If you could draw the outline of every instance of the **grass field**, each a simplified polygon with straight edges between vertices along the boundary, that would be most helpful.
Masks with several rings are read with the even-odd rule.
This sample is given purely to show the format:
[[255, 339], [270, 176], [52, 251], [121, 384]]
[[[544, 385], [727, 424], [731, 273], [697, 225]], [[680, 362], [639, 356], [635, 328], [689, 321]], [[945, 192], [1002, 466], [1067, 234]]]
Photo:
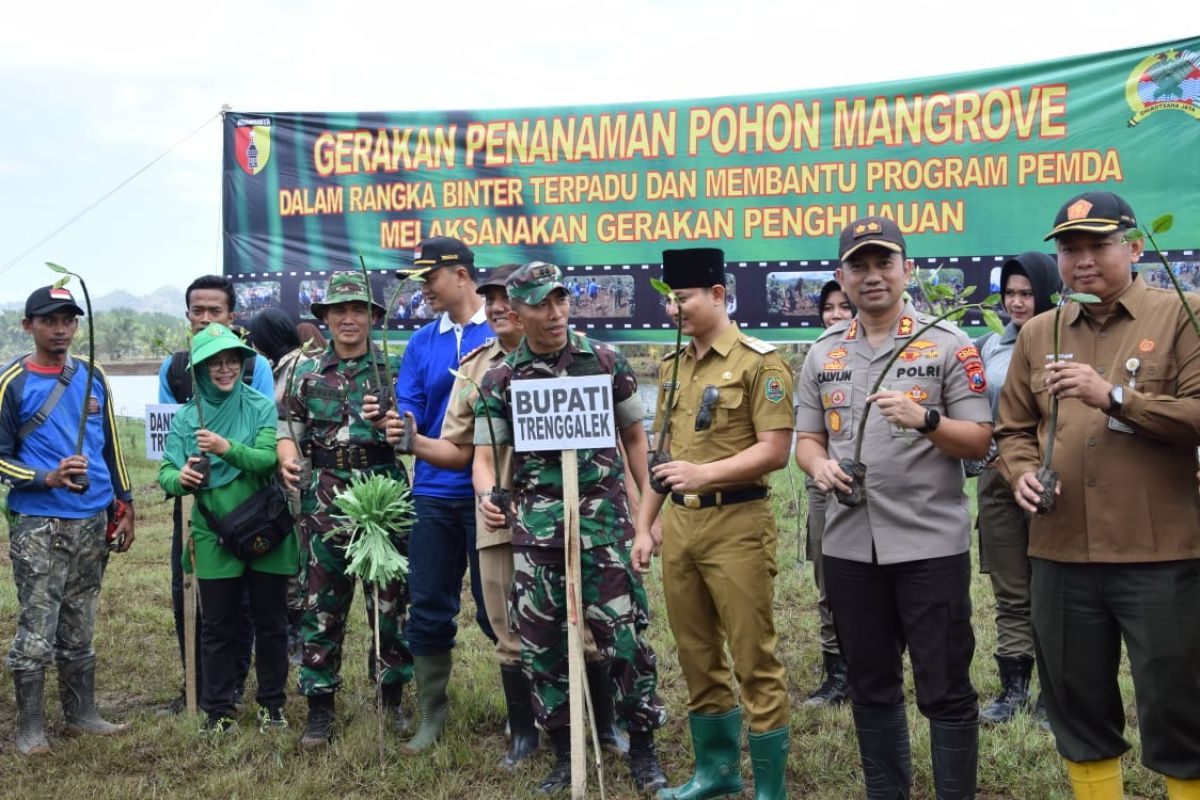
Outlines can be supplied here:
[[[157, 464], [145, 461], [141, 424], [128, 424], [122, 433], [137, 487], [138, 539], [132, 550], [109, 561], [94, 639], [99, 661], [98, 694], [102, 710], [111, 718], [131, 722], [129, 732], [113, 738], [65, 738], [55, 691], [46, 693], [52, 755], [32, 761], [19, 756], [13, 745], [14, 707], [11, 680], [0, 680], [0, 796], [78, 798], [180, 797], [266, 798], [522, 798], [550, 766], [548, 753], [514, 774], [495, 767], [504, 750], [504, 711], [498, 673], [487, 641], [475, 628], [462, 629], [451, 686], [452, 712], [446, 739], [432, 753], [420, 758], [404, 758], [391, 740], [386, 770], [380, 770], [376, 748], [373, 693], [365, 678], [366, 626], [362, 602], [357, 599], [348, 640], [345, 687], [338, 697], [340, 735], [326, 752], [302, 752], [297, 744], [305, 715], [304, 700], [294, 694], [294, 674], [286, 712], [293, 727], [280, 736], [259, 735], [248, 706], [238, 733], [211, 742], [198, 737], [198, 718], [158, 718], [153, 712], [174, 697], [182, 681], [171, 620], [168, 565], [170, 510], [155, 482]], [[850, 709], [810, 711], [799, 705], [821, 678], [814, 587], [808, 567], [797, 563], [797, 497], [803, 497], [801, 473], [775, 475], [774, 493], [780, 529], [779, 576], [776, 582], [776, 620], [794, 701], [788, 782], [791, 798], [841, 800], [863, 796]], [[1007, 726], [982, 730], [980, 744], [980, 798], [1062, 798], [1071, 796], [1050, 736], [1024, 717]], [[647, 582], [655, 616], [650, 634], [659, 657], [661, 689], [671, 720], [658, 739], [664, 767], [674, 784], [690, 775], [691, 753], [686, 721], [686, 694], [669, 632], [657, 571]], [[976, 576], [973, 588], [977, 647], [972, 676], [982, 699], [997, 693], [991, 589], [986, 576]], [[912, 702], [910, 684], [910, 723], [913, 733], [915, 798], [932, 798], [927, 728]], [[15, 626], [17, 607], [5, 546], [0, 549], [0, 637], [6, 649]], [[1160, 779], [1137, 764], [1137, 748], [1125, 760], [1127, 797], [1164, 797]], [[636, 797], [624, 765], [609, 757], [605, 762], [609, 798]], [[1135, 726], [1127, 669], [1121, 676], [1131, 728]], [[746, 755], [742, 767], [750, 798], [750, 764]], [[469, 591], [459, 620], [471, 620]]]

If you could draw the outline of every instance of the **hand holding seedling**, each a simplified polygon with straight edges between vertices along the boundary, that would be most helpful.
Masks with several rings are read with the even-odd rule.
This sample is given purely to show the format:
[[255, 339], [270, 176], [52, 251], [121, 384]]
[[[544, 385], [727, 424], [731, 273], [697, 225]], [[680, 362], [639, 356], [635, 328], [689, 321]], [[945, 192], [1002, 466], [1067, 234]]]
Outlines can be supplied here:
[[874, 404], [878, 409], [881, 415], [891, 423], [904, 428], [913, 429], [921, 427], [925, 424], [925, 408], [912, 400], [908, 395], [899, 391], [886, 390], [874, 393], [865, 399], [868, 404]]
[[63, 458], [57, 468], [46, 474], [45, 483], [48, 489], [65, 488], [72, 491], [81, 491], [81, 485], [74, 480], [79, 476], [87, 473], [88, 461], [85, 456], [76, 454]]
[[1108, 408], [1110, 402], [1109, 397], [1113, 385], [1101, 377], [1090, 364], [1072, 361], [1061, 361], [1047, 365], [1048, 374], [1046, 379], [1047, 387], [1052, 395], [1060, 399], [1071, 398], [1078, 399], [1090, 407], [1103, 410]]

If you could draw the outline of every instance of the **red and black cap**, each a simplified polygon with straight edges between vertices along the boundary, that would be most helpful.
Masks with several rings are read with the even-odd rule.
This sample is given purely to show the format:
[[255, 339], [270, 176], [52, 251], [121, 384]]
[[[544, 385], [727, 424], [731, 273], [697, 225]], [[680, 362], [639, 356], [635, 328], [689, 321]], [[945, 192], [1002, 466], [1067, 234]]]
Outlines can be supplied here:
[[85, 313], [76, 302], [71, 292], [65, 288], [47, 286], [35, 290], [26, 301], [25, 310], [25, 319], [31, 319], [36, 316], [45, 316], [64, 310], [70, 311], [76, 316], [81, 316]]

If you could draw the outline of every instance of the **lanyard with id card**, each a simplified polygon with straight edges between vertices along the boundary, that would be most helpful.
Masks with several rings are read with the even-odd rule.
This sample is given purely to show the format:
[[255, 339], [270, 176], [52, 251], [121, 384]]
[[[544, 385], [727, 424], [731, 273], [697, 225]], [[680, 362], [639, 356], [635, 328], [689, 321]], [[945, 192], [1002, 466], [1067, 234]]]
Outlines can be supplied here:
[[[1136, 387], [1136, 375], [1141, 365], [1140, 360], [1135, 357], [1131, 357], [1125, 363], [1125, 369], [1128, 375], [1128, 388], [1133, 391]], [[1112, 431], [1129, 434], [1136, 433], [1132, 427], [1113, 416], [1109, 416], [1107, 427]]]

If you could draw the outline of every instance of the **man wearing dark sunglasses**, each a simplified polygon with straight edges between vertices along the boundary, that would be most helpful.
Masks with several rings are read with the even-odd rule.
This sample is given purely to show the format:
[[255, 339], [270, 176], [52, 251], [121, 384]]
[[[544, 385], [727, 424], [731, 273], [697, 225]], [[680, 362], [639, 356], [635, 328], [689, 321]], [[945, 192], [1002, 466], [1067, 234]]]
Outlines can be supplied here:
[[[651, 525], [664, 505], [662, 542], [663, 578], [668, 615], [689, 692], [689, 719], [696, 759], [694, 775], [681, 786], [660, 793], [660, 797], [699, 798], [740, 792], [742, 714], [731, 684], [736, 674], [746, 712], [757, 799], [784, 798], [789, 709], [785, 671], [775, 654], [776, 637], [772, 609], [777, 531], [767, 489], [767, 474], [786, 465], [791, 438], [792, 382], [789, 370], [774, 346], [743, 334], [728, 316], [723, 251], [711, 248], [663, 251], [663, 279], [674, 291], [666, 310], [692, 339], [686, 347], [668, 357], [661, 368], [658, 415], [672, 414], [670, 461], [655, 468], [655, 477], [670, 490], [667, 495], [644, 490], [633, 551], [633, 564], [645, 572], [659, 543], [652, 539]], [[665, 408], [674, 359], [681, 362], [673, 407]], [[726, 644], [732, 657], [732, 674], [725, 652]]]

